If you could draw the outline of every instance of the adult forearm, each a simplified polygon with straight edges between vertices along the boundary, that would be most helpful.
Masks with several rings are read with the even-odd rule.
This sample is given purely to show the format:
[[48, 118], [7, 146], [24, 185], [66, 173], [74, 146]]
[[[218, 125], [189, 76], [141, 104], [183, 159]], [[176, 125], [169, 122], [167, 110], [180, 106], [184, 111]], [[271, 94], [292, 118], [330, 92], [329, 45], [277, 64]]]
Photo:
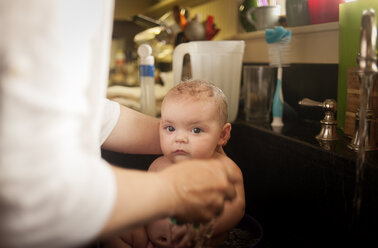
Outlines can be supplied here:
[[131, 170], [115, 167], [112, 168], [115, 176], [117, 188], [117, 196], [113, 211], [102, 232], [102, 236], [119, 229], [120, 230], [130, 228], [153, 221], [157, 219], [172, 216], [184, 221], [193, 222], [207, 222], [219, 213], [223, 206], [225, 201], [231, 200], [236, 196], [235, 184], [241, 184], [236, 171], [231, 168], [229, 170], [216, 160], [187, 160], [155, 173], [148, 173], [143, 171]]
[[155, 173], [147, 173], [142, 171], [125, 169], [113, 166], [113, 170], [117, 183], [117, 198], [111, 215], [105, 227], [101, 232], [101, 236], [105, 236], [108, 234], [132, 228], [160, 218], [166, 217], [172, 214], [172, 203], [170, 197], [173, 194], [169, 193], [172, 189], [169, 183], [165, 182], [162, 178]]
[[148, 116], [123, 106], [121, 106], [119, 119], [115, 127], [102, 146], [102, 148], [113, 151], [137, 154], [160, 154], [161, 152], [159, 137], [159, 119]]

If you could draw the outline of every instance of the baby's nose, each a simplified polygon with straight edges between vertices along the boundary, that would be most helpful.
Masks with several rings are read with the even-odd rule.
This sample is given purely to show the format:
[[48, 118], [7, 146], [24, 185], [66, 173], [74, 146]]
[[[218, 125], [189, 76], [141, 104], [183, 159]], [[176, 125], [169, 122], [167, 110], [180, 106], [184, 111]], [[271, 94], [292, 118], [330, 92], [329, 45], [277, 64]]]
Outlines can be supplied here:
[[177, 142], [184, 143], [188, 143], [188, 138], [184, 137], [179, 137], [178, 139], [177, 137]]
[[176, 141], [182, 143], [187, 143], [188, 141], [188, 137], [185, 133], [181, 132], [182, 133], [178, 133], [176, 137]]

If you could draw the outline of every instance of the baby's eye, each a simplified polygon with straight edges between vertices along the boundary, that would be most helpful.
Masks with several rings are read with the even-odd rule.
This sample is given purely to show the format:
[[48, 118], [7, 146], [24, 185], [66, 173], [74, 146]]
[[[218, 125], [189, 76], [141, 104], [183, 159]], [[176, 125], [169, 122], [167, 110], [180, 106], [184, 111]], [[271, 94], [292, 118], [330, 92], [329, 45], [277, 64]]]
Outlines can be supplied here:
[[197, 134], [203, 131], [202, 130], [202, 129], [197, 127], [195, 128], [194, 129], [193, 127], [192, 132]]
[[165, 237], [160, 237], [158, 238], [159, 240], [160, 241], [164, 243], [167, 242], [168, 239]]
[[167, 126], [165, 129], [169, 132], [174, 132], [175, 130], [176, 129], [172, 126]]

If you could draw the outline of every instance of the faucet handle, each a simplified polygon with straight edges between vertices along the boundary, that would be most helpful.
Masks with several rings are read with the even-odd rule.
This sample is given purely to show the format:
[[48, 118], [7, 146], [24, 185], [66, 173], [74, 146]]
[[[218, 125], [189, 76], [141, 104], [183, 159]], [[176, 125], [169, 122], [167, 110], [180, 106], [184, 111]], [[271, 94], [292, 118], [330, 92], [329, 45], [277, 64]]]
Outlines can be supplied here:
[[315, 101], [311, 99], [307, 98], [303, 98], [302, 100], [298, 102], [299, 105], [306, 106], [316, 106], [320, 107], [322, 106], [322, 102]]
[[320, 121], [322, 127], [320, 132], [316, 137], [316, 139], [324, 141], [337, 140], [338, 138], [336, 130], [337, 121], [335, 119], [334, 115], [337, 109], [337, 104], [335, 100], [331, 99], [326, 99], [325, 101], [321, 102], [315, 101], [308, 98], [305, 98], [298, 102], [299, 105], [313, 107], [322, 107], [325, 113], [324, 119]]
[[307, 98], [305, 98], [298, 102], [298, 104], [304, 106], [317, 107], [321, 107], [327, 112], [336, 112], [337, 108], [337, 104], [335, 100], [331, 99], [326, 99], [325, 101], [321, 102], [315, 101], [311, 99]]

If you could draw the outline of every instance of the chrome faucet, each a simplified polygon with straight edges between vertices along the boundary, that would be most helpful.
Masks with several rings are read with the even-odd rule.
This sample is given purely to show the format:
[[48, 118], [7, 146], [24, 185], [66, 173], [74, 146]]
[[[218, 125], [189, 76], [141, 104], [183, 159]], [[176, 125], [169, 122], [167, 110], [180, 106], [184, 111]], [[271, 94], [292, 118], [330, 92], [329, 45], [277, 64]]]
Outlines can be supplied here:
[[[354, 135], [351, 142], [348, 147], [356, 151], [360, 150], [363, 144], [365, 151], [376, 150], [377, 148], [375, 136], [375, 118], [374, 111], [372, 108], [372, 102], [373, 80], [374, 75], [378, 73], [377, 64], [376, 46], [377, 38], [376, 18], [374, 9], [364, 10], [362, 15], [361, 24], [360, 51], [357, 57], [357, 61], [359, 66], [357, 72], [360, 79], [360, 105], [356, 114]], [[362, 137], [366, 138], [362, 141]]]
[[315, 136], [316, 139], [323, 142], [327, 141], [331, 141], [338, 140], [339, 138], [336, 130], [337, 122], [334, 117], [335, 113], [337, 109], [337, 104], [335, 100], [331, 99], [326, 99], [325, 101], [321, 102], [315, 101], [308, 98], [305, 98], [298, 102], [299, 105], [313, 107], [320, 107], [324, 110], [325, 114], [324, 118], [320, 121], [321, 125], [321, 129], [319, 134]]

